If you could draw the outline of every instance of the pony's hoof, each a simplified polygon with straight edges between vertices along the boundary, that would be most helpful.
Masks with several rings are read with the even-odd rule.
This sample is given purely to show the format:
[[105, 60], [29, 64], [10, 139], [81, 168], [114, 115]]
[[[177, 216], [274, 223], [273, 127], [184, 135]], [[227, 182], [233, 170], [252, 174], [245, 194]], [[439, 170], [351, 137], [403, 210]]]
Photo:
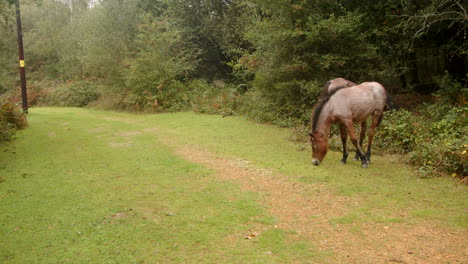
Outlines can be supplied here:
[[355, 161], [359, 161], [360, 159], [360, 155], [356, 153], [356, 154], [353, 159]]
[[341, 165], [345, 165], [347, 163], [342, 161], [340, 163]]
[[362, 168], [367, 168], [368, 166], [368, 164], [362, 164]]

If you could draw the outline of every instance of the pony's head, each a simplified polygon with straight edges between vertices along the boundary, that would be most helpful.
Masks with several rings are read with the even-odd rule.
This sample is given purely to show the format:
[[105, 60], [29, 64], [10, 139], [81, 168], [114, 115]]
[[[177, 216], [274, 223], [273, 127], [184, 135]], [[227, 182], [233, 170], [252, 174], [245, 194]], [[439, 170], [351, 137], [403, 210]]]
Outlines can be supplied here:
[[322, 133], [317, 131], [309, 133], [311, 146], [312, 146], [312, 163], [317, 166], [321, 164], [320, 163], [323, 159], [327, 153], [328, 149], [328, 137]]

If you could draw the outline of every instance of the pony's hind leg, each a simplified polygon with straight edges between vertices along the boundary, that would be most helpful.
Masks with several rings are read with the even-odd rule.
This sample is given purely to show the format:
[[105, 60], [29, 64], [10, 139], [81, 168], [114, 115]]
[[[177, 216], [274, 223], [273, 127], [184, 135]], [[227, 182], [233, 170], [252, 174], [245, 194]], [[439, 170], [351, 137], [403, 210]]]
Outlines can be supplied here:
[[343, 158], [342, 156], [341, 164], [346, 164], [347, 158], [348, 158], [347, 143], [347, 133], [346, 128], [344, 125], [340, 124], [339, 129], [340, 127], [340, 133], [343, 146]]
[[368, 166], [367, 160], [365, 154], [362, 149], [359, 143], [355, 134], [354, 128], [352, 120], [350, 120], [345, 122], [345, 125], [349, 134], [351, 140], [353, 144], [356, 148], [356, 152], [358, 153], [359, 157], [361, 160], [362, 166], [363, 168], [367, 168]]
[[[359, 145], [362, 147], [365, 136], [367, 125], [366, 121], [363, 121], [360, 125], [360, 130], [359, 135], [360, 133]], [[360, 160], [360, 157], [358, 152], [357, 150], [354, 159], [356, 161]]]

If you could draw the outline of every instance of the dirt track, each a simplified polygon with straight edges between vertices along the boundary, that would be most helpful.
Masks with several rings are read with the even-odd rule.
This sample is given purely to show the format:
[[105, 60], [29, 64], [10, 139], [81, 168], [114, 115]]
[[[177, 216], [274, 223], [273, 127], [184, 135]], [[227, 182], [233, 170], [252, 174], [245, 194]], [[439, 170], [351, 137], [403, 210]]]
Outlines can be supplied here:
[[[376, 264], [381, 263], [434, 263], [468, 263], [468, 249], [465, 243], [468, 232], [452, 229], [443, 228], [434, 223], [423, 221], [411, 226], [397, 223], [373, 224], [354, 223], [350, 224], [332, 224], [330, 220], [347, 214], [348, 210], [354, 205], [358, 205], [360, 201], [330, 193], [319, 184], [293, 183], [283, 176], [266, 169], [255, 169], [247, 160], [220, 158], [199, 146], [176, 146], [173, 141], [166, 138], [162, 140], [175, 147], [177, 153], [189, 161], [201, 164], [215, 171], [217, 177], [237, 184], [244, 190], [251, 191], [259, 193], [263, 204], [279, 221], [273, 228], [278, 228], [295, 231], [297, 239], [309, 241], [321, 250], [332, 252], [336, 255], [334, 263]], [[260, 234], [266, 227], [252, 226], [251, 233]], [[407, 212], [401, 211], [401, 217], [410, 217]]]

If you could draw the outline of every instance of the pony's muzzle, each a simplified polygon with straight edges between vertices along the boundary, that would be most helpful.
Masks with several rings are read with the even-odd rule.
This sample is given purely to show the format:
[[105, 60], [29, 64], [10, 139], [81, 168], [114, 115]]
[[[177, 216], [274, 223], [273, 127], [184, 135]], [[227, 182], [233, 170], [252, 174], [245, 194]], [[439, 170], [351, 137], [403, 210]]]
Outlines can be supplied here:
[[312, 160], [312, 164], [316, 166], [320, 165], [320, 161], [318, 159], [314, 158]]

